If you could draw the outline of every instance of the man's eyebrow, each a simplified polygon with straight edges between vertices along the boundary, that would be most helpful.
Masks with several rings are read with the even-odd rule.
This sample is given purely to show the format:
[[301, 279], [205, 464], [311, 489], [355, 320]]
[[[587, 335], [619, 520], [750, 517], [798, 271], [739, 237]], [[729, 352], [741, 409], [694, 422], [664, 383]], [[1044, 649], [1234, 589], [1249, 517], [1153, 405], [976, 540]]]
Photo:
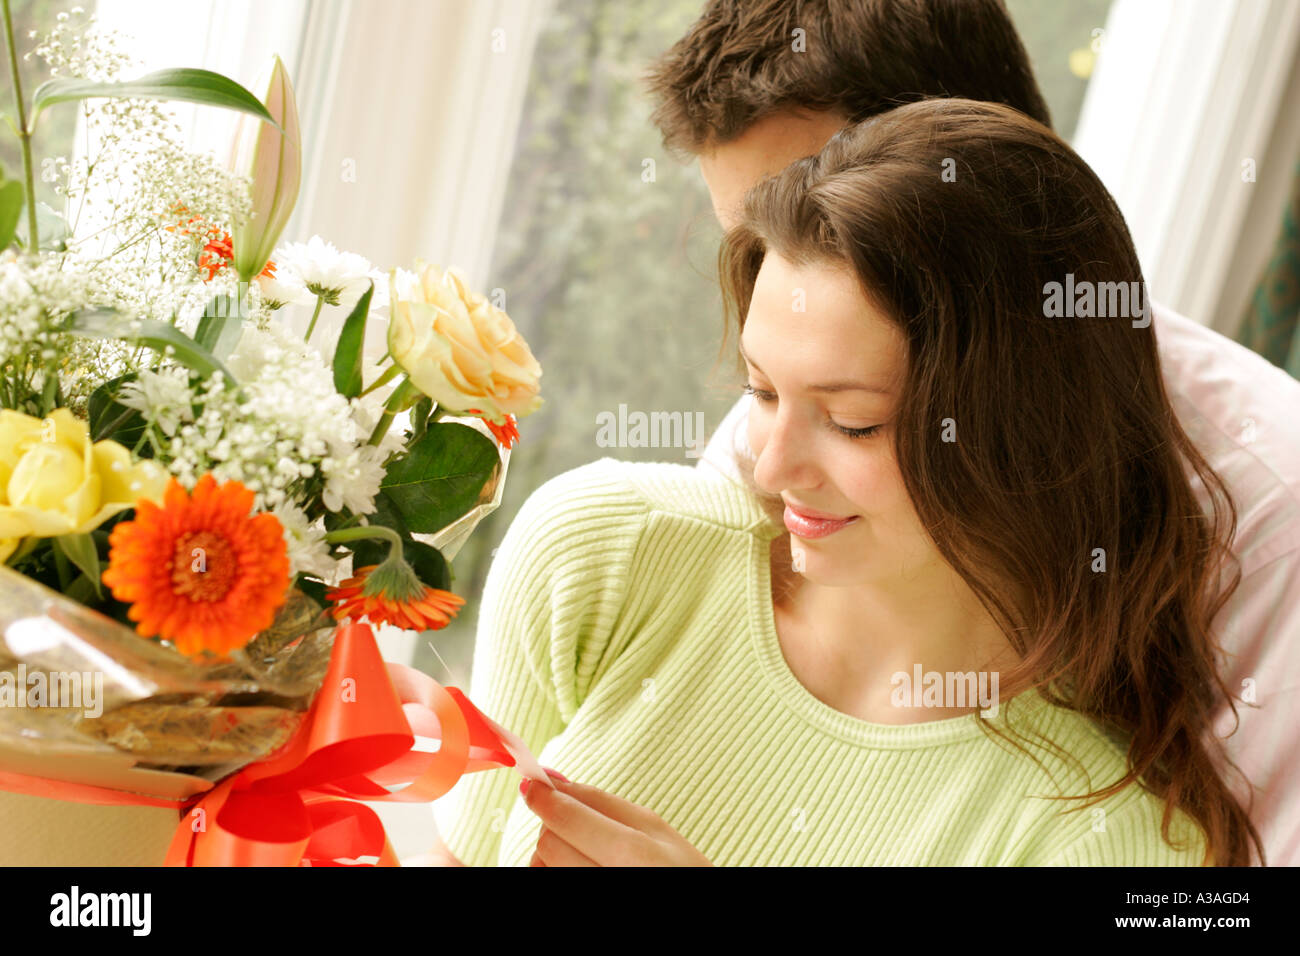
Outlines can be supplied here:
[[[840, 381], [836, 382], [808, 386], [807, 391], [830, 393], [858, 390], [888, 395], [892, 394], [891, 390], [865, 383], [849, 381]], [[738, 342], [738, 347], [741, 357], [762, 374], [766, 375], [762, 368], [747, 355], [743, 346], [743, 342]]]

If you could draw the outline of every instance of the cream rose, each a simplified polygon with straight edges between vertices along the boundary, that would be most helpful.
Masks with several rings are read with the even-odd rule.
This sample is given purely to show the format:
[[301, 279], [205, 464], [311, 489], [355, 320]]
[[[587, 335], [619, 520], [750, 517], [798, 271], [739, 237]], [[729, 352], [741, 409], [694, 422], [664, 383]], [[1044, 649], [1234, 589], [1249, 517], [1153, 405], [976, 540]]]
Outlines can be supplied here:
[[92, 531], [110, 517], [135, 505], [140, 498], [161, 502], [168, 475], [157, 463], [147, 460], [133, 463], [127, 448], [110, 440], [91, 443], [88, 426], [65, 408], [56, 410], [45, 420], [10, 410], [0, 410], [0, 561], [8, 558], [25, 537], [47, 537]]
[[417, 389], [451, 412], [476, 414], [497, 424], [503, 424], [508, 414], [520, 419], [537, 410], [544, 401], [538, 396], [541, 368], [507, 314], [480, 294], [470, 292], [456, 272], [418, 261], [416, 273], [390, 272], [389, 352]]

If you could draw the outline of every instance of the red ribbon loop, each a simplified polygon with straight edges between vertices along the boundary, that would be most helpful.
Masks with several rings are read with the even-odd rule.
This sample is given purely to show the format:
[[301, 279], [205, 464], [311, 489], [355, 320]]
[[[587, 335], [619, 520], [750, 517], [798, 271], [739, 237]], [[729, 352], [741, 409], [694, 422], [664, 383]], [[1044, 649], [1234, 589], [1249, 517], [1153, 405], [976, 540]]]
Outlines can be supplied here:
[[[378, 817], [370, 808], [352, 801], [428, 802], [448, 792], [465, 773], [517, 764], [506, 743], [488, 719], [456, 688], [445, 688], [426, 675], [403, 666], [384, 662], [369, 625], [353, 623], [338, 629], [329, 670], [306, 717], [289, 743], [269, 759], [250, 765], [198, 798], [183, 814], [167, 855], [168, 866], [270, 866], [399, 865]], [[414, 751], [416, 735], [439, 740], [437, 752]], [[377, 857], [377, 864], [357, 864], [358, 859]], [[407, 785], [394, 793], [388, 788]]]

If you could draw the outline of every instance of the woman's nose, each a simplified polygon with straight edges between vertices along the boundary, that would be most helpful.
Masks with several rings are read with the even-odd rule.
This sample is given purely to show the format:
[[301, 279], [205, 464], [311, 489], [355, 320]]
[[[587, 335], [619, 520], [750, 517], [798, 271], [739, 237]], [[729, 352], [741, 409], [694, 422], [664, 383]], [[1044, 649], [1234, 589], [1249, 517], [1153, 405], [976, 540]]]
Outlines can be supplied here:
[[806, 425], [797, 421], [785, 409], [769, 414], [760, 431], [757, 444], [751, 442], [756, 456], [754, 479], [759, 488], [770, 494], [777, 494], [788, 488], [806, 487], [817, 482], [810, 480], [810, 445]]

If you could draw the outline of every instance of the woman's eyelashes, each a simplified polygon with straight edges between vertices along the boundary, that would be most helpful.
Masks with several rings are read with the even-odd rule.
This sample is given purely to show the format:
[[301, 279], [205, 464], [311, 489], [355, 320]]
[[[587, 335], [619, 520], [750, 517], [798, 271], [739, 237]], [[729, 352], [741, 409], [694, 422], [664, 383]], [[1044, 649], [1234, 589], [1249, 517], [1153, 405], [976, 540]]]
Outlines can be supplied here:
[[[827, 427], [836, 432], [851, 438], [866, 438], [878, 432], [883, 426], [876, 425], [860, 428], [849, 428], [837, 424], [832, 420], [828, 418], [826, 422]], [[757, 400], [764, 403], [769, 403], [775, 401], [777, 397], [773, 392], [755, 389], [747, 383], [744, 387], [746, 393], [752, 395]]]

